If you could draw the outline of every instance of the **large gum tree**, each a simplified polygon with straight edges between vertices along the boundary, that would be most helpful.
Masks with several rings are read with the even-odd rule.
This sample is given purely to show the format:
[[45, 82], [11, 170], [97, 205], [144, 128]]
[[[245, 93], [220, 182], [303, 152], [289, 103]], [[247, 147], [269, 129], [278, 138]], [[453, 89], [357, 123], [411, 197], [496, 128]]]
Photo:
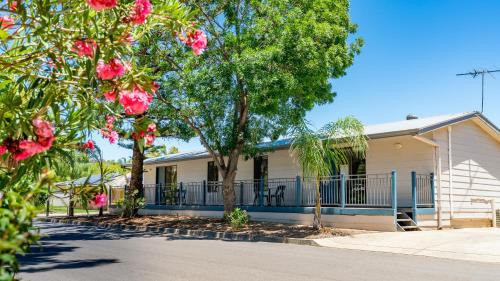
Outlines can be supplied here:
[[158, 32], [149, 33], [150, 46], [146, 52], [152, 59], [149, 67], [162, 69], [161, 86], [159, 93], [159, 101], [164, 103], [169, 110], [171, 118], [183, 121], [196, 134], [215, 162], [223, 179], [224, 213], [231, 212], [235, 206], [234, 182], [238, 168], [238, 162], [242, 156], [252, 156], [257, 152], [256, 145], [263, 140], [274, 140], [286, 134], [289, 128], [303, 121], [304, 115], [316, 105], [332, 102], [336, 94], [332, 88], [332, 79], [342, 77], [360, 50], [362, 43], [361, 38], [350, 38], [356, 31], [356, 25], [349, 20], [349, 1], [345, 0], [211, 0], [207, 1], [187, 1], [186, 5], [197, 11], [197, 21], [208, 36], [208, 49], [199, 57], [192, 56], [182, 44], [171, 44], [169, 38], [175, 35]]

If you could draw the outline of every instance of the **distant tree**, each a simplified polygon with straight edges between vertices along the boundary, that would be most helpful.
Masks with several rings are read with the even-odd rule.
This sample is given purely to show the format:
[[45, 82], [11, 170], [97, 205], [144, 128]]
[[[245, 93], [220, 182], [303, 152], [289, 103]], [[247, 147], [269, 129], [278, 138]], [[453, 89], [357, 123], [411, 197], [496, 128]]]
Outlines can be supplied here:
[[152, 158], [162, 156], [162, 155], [175, 154], [179, 152], [179, 150], [177, 147], [173, 146], [167, 149], [167, 146], [165, 145], [160, 145], [156, 146], [153, 146], [145, 149], [145, 157], [148, 158]]
[[258, 153], [257, 144], [266, 139], [275, 140], [286, 133], [289, 128], [301, 123], [306, 113], [316, 105], [332, 102], [335, 95], [331, 85], [332, 79], [344, 76], [348, 67], [352, 65], [355, 55], [359, 53], [363, 41], [359, 38], [348, 40], [349, 35], [355, 33], [357, 27], [349, 19], [349, 0], [273, 0], [265, 1], [209, 0], [205, 1], [186, 1], [187, 5], [199, 11], [198, 21], [207, 34], [209, 45], [207, 51], [198, 57], [193, 57], [190, 50], [179, 44], [172, 44], [172, 34], [156, 29], [141, 38], [144, 48], [140, 51], [150, 69], [161, 73], [159, 97], [165, 108], [163, 113], [173, 120], [180, 120], [189, 126], [192, 133], [196, 134], [213, 159], [223, 178], [224, 213], [228, 214], [234, 209], [236, 196], [234, 186], [240, 156], [252, 156]]
[[170, 147], [167, 154], [175, 154], [179, 153], [179, 149], [177, 147], [173, 146], [171, 147]]

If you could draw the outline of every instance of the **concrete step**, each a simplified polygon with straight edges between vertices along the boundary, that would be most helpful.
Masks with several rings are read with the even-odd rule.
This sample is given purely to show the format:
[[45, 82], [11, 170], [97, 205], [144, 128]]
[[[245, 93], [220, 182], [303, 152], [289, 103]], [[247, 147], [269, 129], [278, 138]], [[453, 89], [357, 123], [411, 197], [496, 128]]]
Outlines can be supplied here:
[[402, 228], [406, 230], [409, 229], [419, 229], [419, 227], [414, 225], [409, 225], [411, 226], [401, 226]]

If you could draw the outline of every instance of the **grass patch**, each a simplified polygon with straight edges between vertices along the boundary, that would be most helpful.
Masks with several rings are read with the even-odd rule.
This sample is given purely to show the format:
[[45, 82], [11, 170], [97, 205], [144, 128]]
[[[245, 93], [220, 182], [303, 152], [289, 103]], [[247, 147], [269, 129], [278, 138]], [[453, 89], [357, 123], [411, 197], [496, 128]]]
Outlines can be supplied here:
[[[49, 213], [54, 214], [54, 213], [61, 214], [67, 214], [67, 207], [65, 206], [50, 206], [49, 211]], [[74, 210], [74, 214], [87, 214], [87, 210], [79, 208], [75, 208]], [[42, 214], [46, 212], [46, 207], [41, 207], [37, 212], [38, 214]], [[88, 214], [93, 214], [98, 213], [98, 210], [88, 210]]]

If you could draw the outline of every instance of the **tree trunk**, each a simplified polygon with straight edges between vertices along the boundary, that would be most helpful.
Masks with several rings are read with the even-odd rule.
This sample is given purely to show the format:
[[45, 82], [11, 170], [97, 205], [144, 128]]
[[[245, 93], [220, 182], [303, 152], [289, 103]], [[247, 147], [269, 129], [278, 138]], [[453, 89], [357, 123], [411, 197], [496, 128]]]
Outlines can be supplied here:
[[72, 188], [69, 192], [69, 198], [68, 211], [68, 215], [69, 217], [73, 217], [74, 215], [74, 206], [73, 195], [73, 191]]
[[313, 222], [313, 228], [317, 230], [319, 230], [322, 228], [321, 217], [321, 207], [320, 182], [318, 178], [316, 181], [316, 187], [315, 206], [315, 210]]
[[[130, 199], [133, 200], [135, 206], [135, 202], [140, 198], [144, 197], [143, 182], [143, 169], [144, 155], [142, 151], [140, 150], [139, 145], [137, 140], [134, 140], [133, 148], [132, 165], [130, 185], [129, 192], [130, 192], [129, 196], [135, 194], [137, 194]], [[133, 213], [130, 215], [135, 215], [139, 209], [134, 208]]]
[[233, 211], [235, 207], [236, 195], [234, 187], [234, 182], [236, 175], [236, 170], [231, 170], [233, 171], [228, 171], [223, 178], [223, 188], [224, 210], [224, 217], [226, 217]]

